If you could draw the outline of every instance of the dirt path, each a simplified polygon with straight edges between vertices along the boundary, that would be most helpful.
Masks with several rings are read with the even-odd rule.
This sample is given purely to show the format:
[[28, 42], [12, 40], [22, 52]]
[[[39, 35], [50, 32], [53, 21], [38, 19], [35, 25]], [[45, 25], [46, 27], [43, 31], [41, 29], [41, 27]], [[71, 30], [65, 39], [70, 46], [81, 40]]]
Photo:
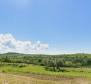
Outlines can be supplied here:
[[33, 74], [30, 76], [23, 76], [8, 74], [4, 73], [0, 73], [0, 84], [91, 84], [91, 81], [89, 80], [87, 80], [83, 78], [62, 78], [56, 79], [58, 78], [54, 79], [52, 78], [54, 77], [49, 78], [51, 77], [45, 76], [37, 76], [39, 75], [35, 76], [37, 75], [33, 76]]

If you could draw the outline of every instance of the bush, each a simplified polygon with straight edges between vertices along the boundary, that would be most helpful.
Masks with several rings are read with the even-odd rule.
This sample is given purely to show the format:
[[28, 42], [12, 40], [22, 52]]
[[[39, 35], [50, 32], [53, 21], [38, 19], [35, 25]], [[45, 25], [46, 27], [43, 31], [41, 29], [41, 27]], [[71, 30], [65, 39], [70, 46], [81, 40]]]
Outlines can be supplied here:
[[3, 70], [2, 69], [2, 73], [5, 73], [7, 71]]
[[19, 68], [26, 67], [28, 65], [24, 64], [22, 64], [18, 65]]

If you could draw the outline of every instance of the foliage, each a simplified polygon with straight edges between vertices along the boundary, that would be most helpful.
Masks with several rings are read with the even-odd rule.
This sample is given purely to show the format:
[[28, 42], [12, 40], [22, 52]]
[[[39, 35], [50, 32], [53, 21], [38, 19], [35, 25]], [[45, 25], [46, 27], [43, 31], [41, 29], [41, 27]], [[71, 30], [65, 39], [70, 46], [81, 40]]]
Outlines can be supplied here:
[[[80, 54], [68, 54], [64, 55], [66, 54], [62, 55], [44, 55], [30, 54], [25, 54], [11, 53], [7, 53], [5, 54], [0, 54], [0, 62], [3, 63], [3, 62], [10, 63], [18, 63], [31, 64], [44, 66], [45, 68], [46, 69], [54, 71], [61, 71], [61, 68], [64, 67], [90, 67], [91, 65], [91, 54], [82, 54], [84, 53]], [[19, 65], [19, 67], [23, 67], [26, 65]], [[14, 66], [16, 66], [15, 64]]]

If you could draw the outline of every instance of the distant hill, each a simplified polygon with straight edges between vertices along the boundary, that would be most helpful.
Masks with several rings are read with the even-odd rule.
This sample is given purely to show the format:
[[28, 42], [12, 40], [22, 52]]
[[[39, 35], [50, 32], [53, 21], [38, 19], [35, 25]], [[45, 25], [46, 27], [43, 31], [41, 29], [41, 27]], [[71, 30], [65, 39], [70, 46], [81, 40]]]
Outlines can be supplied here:
[[59, 56], [57, 57], [62, 56], [63, 56], [67, 57], [65, 56], [70, 57], [75, 57], [75, 56], [79, 57], [82, 56], [80, 57], [88, 56], [86, 57], [91, 57], [91, 54], [83, 53], [70, 54], [65, 54], [55, 55], [51, 55], [39, 54], [25, 54], [12, 52], [7, 52], [9, 53], [0, 54], [0, 56]]

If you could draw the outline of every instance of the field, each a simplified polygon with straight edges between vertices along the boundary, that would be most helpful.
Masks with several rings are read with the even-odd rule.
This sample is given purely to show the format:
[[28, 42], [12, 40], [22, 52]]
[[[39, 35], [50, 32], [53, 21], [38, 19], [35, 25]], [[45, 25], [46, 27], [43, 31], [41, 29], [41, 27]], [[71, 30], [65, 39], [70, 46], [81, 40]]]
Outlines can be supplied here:
[[46, 79], [34, 77], [29, 76], [31, 77], [23, 76], [21, 76], [9, 74], [6, 74], [0, 73], [0, 84], [91, 84], [91, 81], [81, 78], [61, 78], [57, 80], [58, 79], [54, 80], [49, 78], [48, 80]]
[[45, 75], [57, 77], [78, 77], [91, 78], [91, 68], [63, 68], [62, 66], [62, 69], [66, 70], [64, 72], [60, 72], [48, 71], [44, 69], [46, 68], [42, 66], [29, 64], [27, 65], [20, 63], [19, 64], [13, 63], [14, 64], [10, 63], [3, 63], [1, 67], [0, 65], [0, 72], [6, 73], [21, 74], [30, 74]]
[[[2, 63], [2, 66], [0, 68], [0, 84], [91, 84], [91, 80], [90, 82], [91, 76], [91, 69], [89, 68], [66, 68], [64, 69], [68, 71], [62, 72], [58, 72], [46, 71], [44, 67], [42, 66], [29, 64], [27, 65], [20, 63], [22, 64], [10, 63]], [[23, 65], [25, 66], [22, 66]]]
[[53, 56], [45, 55], [28, 55], [13, 53], [9, 53], [7, 54], [1, 54], [0, 57], [0, 84], [91, 84], [91, 56], [90, 54], [86, 54], [64, 55]]

